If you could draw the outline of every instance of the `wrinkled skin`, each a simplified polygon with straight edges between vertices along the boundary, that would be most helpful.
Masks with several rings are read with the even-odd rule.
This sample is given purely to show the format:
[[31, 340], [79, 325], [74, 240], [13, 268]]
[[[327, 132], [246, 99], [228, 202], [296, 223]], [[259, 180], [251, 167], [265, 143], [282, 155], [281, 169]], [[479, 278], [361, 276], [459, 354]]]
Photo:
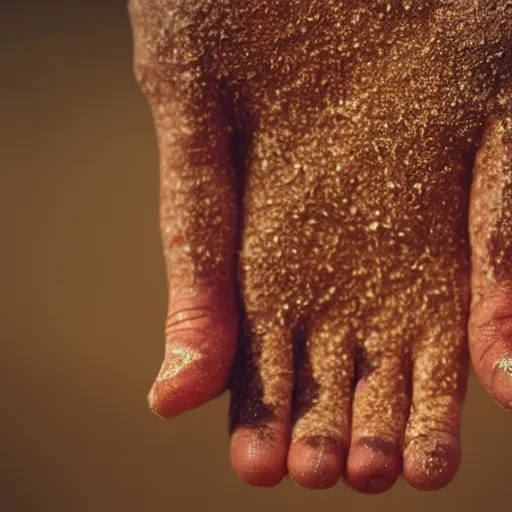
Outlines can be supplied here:
[[478, 378], [502, 406], [512, 407], [512, 44], [512, 7], [503, 1], [448, 1], [229, 0], [131, 0], [130, 11], [134, 34], [136, 75], [152, 107], [161, 152], [161, 224], [169, 287], [165, 359], [148, 398], [153, 412], [169, 418], [211, 400], [230, 385], [232, 396], [230, 416], [232, 463], [239, 476], [252, 485], [273, 486], [288, 473], [301, 486], [327, 489], [344, 476], [353, 487], [368, 493], [388, 490], [401, 473], [417, 489], [435, 490], [450, 482], [458, 469], [460, 416], [467, 381], [468, 347]]

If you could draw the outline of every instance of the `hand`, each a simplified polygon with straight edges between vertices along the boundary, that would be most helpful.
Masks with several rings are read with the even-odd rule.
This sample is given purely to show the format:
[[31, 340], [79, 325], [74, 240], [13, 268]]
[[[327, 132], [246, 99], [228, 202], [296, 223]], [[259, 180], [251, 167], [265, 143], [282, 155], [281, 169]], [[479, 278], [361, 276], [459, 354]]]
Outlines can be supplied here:
[[460, 415], [467, 382], [467, 335], [475, 369], [481, 381], [504, 407], [512, 406], [512, 93], [512, 10], [500, 2], [438, 4], [433, 2], [344, 2], [324, 0], [260, 0], [231, 1], [135, 0], [130, 3], [135, 40], [135, 71], [153, 110], [161, 154], [161, 227], [169, 284], [165, 361], [149, 396], [153, 411], [169, 418], [214, 398], [232, 381], [232, 462], [239, 475], [251, 485], [276, 485], [288, 471], [299, 485], [314, 488], [331, 487], [343, 473], [354, 487], [367, 493], [388, 490], [402, 471], [409, 483], [420, 489], [439, 489], [451, 480], [458, 468]]

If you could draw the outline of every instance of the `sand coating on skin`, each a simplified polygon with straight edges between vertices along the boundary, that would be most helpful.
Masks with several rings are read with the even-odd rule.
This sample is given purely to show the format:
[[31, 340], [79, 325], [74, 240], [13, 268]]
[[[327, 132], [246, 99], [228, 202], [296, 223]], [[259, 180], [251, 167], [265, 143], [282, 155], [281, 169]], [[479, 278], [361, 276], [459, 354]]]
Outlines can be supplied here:
[[[510, 270], [512, 221], [511, 172], [505, 149], [510, 143], [510, 121], [502, 120], [492, 135], [482, 137], [494, 118], [510, 112], [511, 49], [512, 16], [504, 4], [493, 9], [468, 2], [403, 1], [343, 2], [336, 0], [247, 0], [243, 2], [139, 0], [133, 3], [139, 76], [152, 103], [162, 148], [173, 148], [162, 164], [162, 230], [165, 249], [174, 268], [188, 266], [198, 282], [224, 273], [235, 259], [244, 310], [245, 360], [233, 393], [238, 416], [257, 422], [263, 413], [277, 416], [288, 409], [294, 385], [300, 389], [293, 439], [311, 435], [345, 439], [351, 426], [362, 437], [378, 434], [382, 440], [406, 445], [430, 431], [457, 429], [460, 418], [458, 404], [467, 356], [466, 329], [469, 308], [470, 244], [468, 225], [468, 207], [474, 158], [484, 142], [490, 146], [479, 160], [483, 176], [479, 216], [493, 219], [471, 232], [474, 255], [482, 255], [486, 276]], [[365, 390], [351, 408], [354, 379], [365, 375]], [[499, 186], [485, 195], [485, 179], [498, 178]], [[408, 382], [413, 379], [412, 410]], [[294, 370], [301, 374], [294, 384]]]

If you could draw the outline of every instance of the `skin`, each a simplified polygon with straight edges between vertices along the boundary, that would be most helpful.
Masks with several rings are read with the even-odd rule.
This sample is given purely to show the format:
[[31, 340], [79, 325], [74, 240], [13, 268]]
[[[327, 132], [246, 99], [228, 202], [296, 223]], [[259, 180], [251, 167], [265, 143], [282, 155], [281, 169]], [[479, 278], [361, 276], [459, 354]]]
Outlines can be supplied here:
[[301, 487], [330, 488], [343, 475], [356, 490], [379, 493], [390, 488], [401, 473], [414, 488], [429, 490], [440, 489], [452, 479], [458, 469], [460, 416], [467, 382], [468, 347], [478, 378], [502, 406], [512, 407], [512, 93], [512, 7], [502, 1], [419, 1], [259, 0], [229, 1], [131, 0], [130, 8], [134, 37], [136, 75], [152, 107], [161, 153], [161, 225], [169, 288], [165, 360], [148, 397], [152, 411], [169, 418], [211, 400], [229, 386], [232, 394], [230, 416], [232, 465], [243, 480], [255, 486], [274, 486], [288, 473]]

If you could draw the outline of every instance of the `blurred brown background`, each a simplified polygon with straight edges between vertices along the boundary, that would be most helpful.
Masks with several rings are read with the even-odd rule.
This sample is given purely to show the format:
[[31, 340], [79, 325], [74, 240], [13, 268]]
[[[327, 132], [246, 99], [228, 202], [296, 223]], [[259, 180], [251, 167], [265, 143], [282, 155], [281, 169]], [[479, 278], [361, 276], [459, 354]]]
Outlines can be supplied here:
[[156, 146], [149, 111], [131, 76], [131, 42], [125, 2], [59, 1], [18, 2], [2, 0], [0, 8], [0, 331], [1, 340], [0, 511], [102, 512], [235, 510], [254, 511], [437, 511], [512, 511], [512, 415], [500, 410], [472, 379], [463, 426], [463, 464], [457, 480], [445, 490], [431, 495], [413, 491], [401, 481], [391, 493], [377, 497], [360, 496], [342, 485], [329, 492], [314, 493], [299, 489], [289, 482], [271, 491], [250, 489], [239, 482], [229, 467], [226, 427], [226, 397], [169, 423], [150, 415], [144, 398], [162, 356], [166, 288], [157, 224], [158, 175]]

